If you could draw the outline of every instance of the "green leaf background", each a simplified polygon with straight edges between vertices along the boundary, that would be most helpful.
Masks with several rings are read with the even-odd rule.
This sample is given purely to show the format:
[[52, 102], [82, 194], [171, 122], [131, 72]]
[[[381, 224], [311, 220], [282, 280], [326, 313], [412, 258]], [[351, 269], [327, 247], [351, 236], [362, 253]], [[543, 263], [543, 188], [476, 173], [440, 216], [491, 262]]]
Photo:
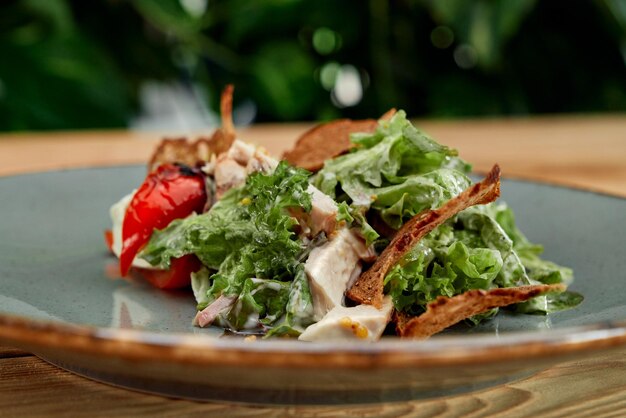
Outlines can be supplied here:
[[[140, 112], [139, 88], [148, 81], [176, 82], [186, 86], [197, 86], [206, 104], [217, 110], [220, 91], [227, 82], [236, 84], [236, 104], [254, 103], [257, 121], [313, 120], [340, 117], [375, 117], [392, 107], [405, 109], [410, 116], [449, 117], [575, 112], [622, 112], [626, 110], [626, 7], [621, 0], [557, 0], [541, 2], [534, 0], [437, 0], [371, 1], [226, 0], [98, 0], [10, 0], [0, 3], [0, 131], [125, 127]], [[358, 70], [363, 87], [362, 99], [354, 106], [339, 107], [330, 94], [336, 69], [348, 65]], [[431, 39], [436, 28], [450, 36], [443, 45], [435, 46]], [[471, 57], [468, 68], [459, 67], [458, 56], [463, 51]]]

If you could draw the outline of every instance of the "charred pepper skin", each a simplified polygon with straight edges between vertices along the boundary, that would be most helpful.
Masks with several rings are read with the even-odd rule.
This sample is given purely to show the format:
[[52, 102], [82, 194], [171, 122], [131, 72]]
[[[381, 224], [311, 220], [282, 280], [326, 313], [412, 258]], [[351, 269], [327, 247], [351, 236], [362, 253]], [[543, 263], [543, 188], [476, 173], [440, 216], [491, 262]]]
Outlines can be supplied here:
[[134, 195], [126, 211], [122, 228], [122, 250], [120, 256], [120, 269], [123, 276], [127, 274], [136, 255], [147, 243], [154, 230], [164, 228], [173, 220], [186, 217], [194, 212], [199, 213], [203, 211], [207, 198], [204, 175], [201, 171], [181, 164], [163, 164], [149, 174]]

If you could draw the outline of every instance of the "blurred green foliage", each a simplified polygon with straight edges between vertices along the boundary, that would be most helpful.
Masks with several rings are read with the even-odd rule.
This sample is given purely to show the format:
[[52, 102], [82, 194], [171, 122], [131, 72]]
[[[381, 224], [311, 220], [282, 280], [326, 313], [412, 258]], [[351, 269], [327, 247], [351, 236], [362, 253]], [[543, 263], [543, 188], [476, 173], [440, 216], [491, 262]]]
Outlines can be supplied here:
[[393, 107], [406, 109], [411, 116], [456, 117], [491, 115], [523, 115], [532, 113], [626, 111], [626, 2], [622, 0], [474, 0], [335, 1], [331, 0], [210, 0], [6, 0], [0, 4], [0, 130], [72, 129], [126, 126], [139, 109], [139, 89], [147, 81], [178, 82], [203, 93], [195, 98], [216, 108], [220, 89], [229, 82], [236, 85], [236, 102], [254, 103], [257, 121], [323, 119], [345, 116], [357, 118], [374, 117]]

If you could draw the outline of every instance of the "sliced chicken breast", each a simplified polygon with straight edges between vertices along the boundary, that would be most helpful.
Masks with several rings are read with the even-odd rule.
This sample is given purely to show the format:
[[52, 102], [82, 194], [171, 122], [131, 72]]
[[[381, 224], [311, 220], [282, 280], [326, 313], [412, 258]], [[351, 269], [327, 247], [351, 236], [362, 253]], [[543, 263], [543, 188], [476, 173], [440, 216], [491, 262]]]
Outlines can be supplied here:
[[353, 307], [336, 306], [331, 310], [318, 322], [310, 326], [299, 336], [299, 340], [306, 341], [326, 341], [349, 340], [374, 341], [379, 340], [386, 327], [390, 320], [393, 308], [393, 304], [390, 297], [387, 296], [383, 301], [382, 309], [378, 309], [371, 305], [360, 305]]
[[244, 184], [248, 175], [258, 171], [267, 172], [271, 172], [276, 166], [278, 162], [266, 153], [264, 149], [255, 147], [240, 140], [235, 140], [229, 150], [218, 156], [215, 162], [210, 162], [205, 168], [205, 172], [214, 174], [217, 200], [221, 198], [225, 192], [232, 188]]
[[351, 283], [361, 273], [361, 256], [368, 253], [367, 247], [362, 239], [357, 235], [355, 231], [344, 228], [337, 231], [330, 241], [319, 247], [312, 250], [305, 264], [305, 271], [308, 278], [312, 296], [314, 309], [314, 319], [319, 320], [336, 306], [341, 306], [344, 299], [344, 293]]

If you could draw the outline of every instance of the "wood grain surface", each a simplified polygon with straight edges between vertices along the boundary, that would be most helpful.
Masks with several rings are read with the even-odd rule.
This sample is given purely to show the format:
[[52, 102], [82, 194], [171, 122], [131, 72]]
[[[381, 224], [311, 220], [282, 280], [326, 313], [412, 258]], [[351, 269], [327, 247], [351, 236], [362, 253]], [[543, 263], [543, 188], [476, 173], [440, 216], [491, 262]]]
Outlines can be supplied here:
[[429, 400], [362, 406], [335, 406], [329, 407], [283, 406], [267, 407], [175, 400], [121, 389], [82, 378], [48, 364], [33, 356], [24, 356], [3, 358], [7, 349], [0, 347], [0, 416], [12, 417], [53, 415], [79, 417], [134, 416], [197, 416], [266, 417], [296, 416], [301, 417], [452, 417], [466, 416], [477, 417], [569, 417], [623, 417], [626, 413], [626, 351], [603, 355], [586, 361], [567, 363], [546, 370], [531, 378], [474, 393]]
[[[568, 116], [525, 119], [494, 119], [447, 121], [417, 120], [416, 125], [441, 142], [459, 150], [461, 156], [472, 163], [477, 171], [486, 172], [497, 162], [502, 168], [504, 177], [521, 177], [579, 186], [626, 196], [626, 115], [576, 117]], [[64, 168], [142, 163], [146, 163], [155, 145], [163, 135], [156, 133], [137, 133], [113, 131], [97, 132], [24, 133], [0, 136], [0, 175]], [[263, 145], [272, 153], [279, 154], [290, 146], [311, 124], [265, 124], [239, 130], [239, 138]], [[189, 136], [207, 135], [210, 131]], [[174, 138], [182, 135], [167, 135]]]
[[[363, 406], [308, 407], [304, 406], [250, 406], [177, 400], [134, 392], [91, 381], [55, 367], [20, 349], [0, 346], [0, 417], [35, 416], [63, 416], [82, 417], [134, 416], [337, 417], [458, 417], [622, 417], [626, 417], [626, 349], [556, 366], [524, 380], [473, 393], [430, 400]], [[417, 121], [418, 125], [440, 141], [458, 149], [464, 158], [473, 163], [477, 171], [486, 171], [495, 161], [501, 165], [504, 176], [529, 178], [582, 187], [626, 197], [626, 115], [606, 116], [580, 116], [464, 121]], [[161, 135], [147, 133], [111, 132], [33, 133], [0, 136], [0, 175], [76, 167], [144, 163]], [[308, 128], [308, 124], [254, 126], [240, 131], [241, 139], [265, 145], [271, 152], [278, 153], [290, 146], [299, 134]]]

